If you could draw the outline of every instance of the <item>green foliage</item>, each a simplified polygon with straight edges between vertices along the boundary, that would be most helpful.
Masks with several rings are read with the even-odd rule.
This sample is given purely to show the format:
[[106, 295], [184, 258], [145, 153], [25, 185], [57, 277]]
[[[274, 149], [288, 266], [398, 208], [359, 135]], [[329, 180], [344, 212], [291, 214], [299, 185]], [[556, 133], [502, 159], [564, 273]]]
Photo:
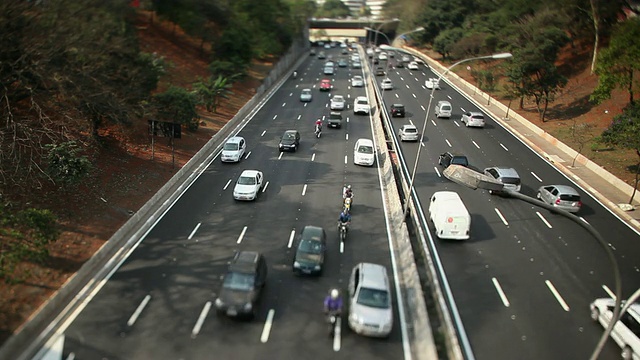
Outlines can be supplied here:
[[326, 0], [320, 9], [317, 10], [315, 16], [319, 18], [345, 18], [351, 15], [349, 7], [340, 0]]
[[614, 30], [608, 47], [601, 50], [599, 54], [595, 72], [599, 77], [599, 81], [598, 85], [591, 96], [591, 100], [598, 103], [610, 98], [612, 89], [621, 88], [625, 90], [629, 93], [629, 103], [634, 103], [634, 90], [638, 87], [638, 83], [634, 81], [634, 75], [640, 68], [640, 19], [632, 18], [619, 24]]
[[171, 86], [167, 91], [154, 95], [153, 99], [161, 120], [183, 124], [186, 124], [189, 130], [197, 130], [199, 118], [196, 107], [199, 102], [196, 94], [180, 87]]
[[80, 154], [81, 150], [75, 141], [69, 141], [58, 144], [48, 144], [45, 146], [48, 150], [47, 158], [48, 162], [47, 174], [54, 180], [67, 184], [73, 184], [77, 183], [81, 180], [88, 174], [92, 167], [91, 163], [87, 157]]
[[473, 70], [471, 73], [472, 77], [477, 81], [478, 87], [483, 90], [490, 91], [494, 90], [496, 85], [496, 79], [493, 70]]
[[215, 60], [209, 64], [209, 70], [213, 77], [221, 76], [222, 77], [227, 78], [231, 81], [242, 78], [246, 75], [247, 70], [246, 65], [241, 63], [241, 61], [232, 59], [228, 61], [226, 60]]
[[214, 49], [215, 59], [218, 61], [226, 61], [230, 62], [234, 61], [238, 66], [247, 66], [251, 61], [254, 55], [252, 44], [252, 35], [249, 29], [239, 24], [233, 24], [225, 30], [218, 40], [216, 41]]
[[215, 78], [211, 77], [206, 80], [199, 78], [197, 82], [193, 84], [194, 90], [198, 97], [200, 102], [204, 104], [208, 112], [215, 112], [219, 103], [221, 98], [228, 98], [228, 95], [232, 93], [231, 90], [232, 86], [228, 81], [228, 79], [221, 76]]
[[624, 110], [622, 114], [615, 116], [609, 127], [605, 129], [599, 138], [599, 142], [609, 145], [618, 146], [627, 149], [635, 150], [640, 157], [640, 104], [635, 103], [633, 104], [629, 104]]
[[458, 28], [453, 28], [446, 30], [442, 31], [434, 40], [434, 50], [441, 54], [444, 58], [448, 57], [452, 50], [454, 45], [463, 37], [463, 33], [462, 29]]

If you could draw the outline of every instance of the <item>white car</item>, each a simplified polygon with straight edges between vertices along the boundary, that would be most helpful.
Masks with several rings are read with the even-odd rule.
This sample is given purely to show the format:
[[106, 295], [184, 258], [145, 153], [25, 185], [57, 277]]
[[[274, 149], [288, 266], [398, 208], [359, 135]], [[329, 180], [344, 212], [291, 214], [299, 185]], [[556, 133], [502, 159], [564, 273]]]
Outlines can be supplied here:
[[[625, 360], [640, 360], [640, 303], [634, 303], [621, 316], [614, 326], [610, 336], [621, 348], [621, 358]], [[612, 298], [602, 298], [594, 300], [590, 305], [591, 316], [592, 320], [598, 322], [605, 328], [607, 328], [612, 319], [615, 302]]]
[[485, 125], [484, 115], [480, 112], [476, 112], [468, 111], [463, 114], [461, 120], [466, 126], [467, 127], [484, 127]]
[[419, 139], [419, 134], [417, 129], [415, 125], [409, 124], [405, 124], [400, 128], [399, 132], [399, 136], [402, 142], [403, 141], [418, 141]]
[[370, 107], [367, 96], [359, 96], [354, 100], [353, 111], [354, 109], [354, 114], [369, 114], [370, 110]]
[[364, 81], [362, 76], [358, 75], [356, 75], [351, 79], [351, 83], [352, 87], [363, 87], [364, 85]]
[[221, 162], [239, 162], [245, 154], [246, 148], [246, 142], [244, 138], [239, 136], [235, 136], [228, 139], [223, 148], [221, 155]]
[[312, 93], [311, 89], [306, 88], [306, 89], [301, 90], [300, 101], [305, 102], [310, 102], [312, 99]]
[[387, 60], [388, 58], [388, 56], [386, 52], [380, 52], [378, 56], [378, 59], [381, 60]]
[[410, 70], [419, 70], [419, 67], [417, 62], [413, 61], [411, 62], [407, 65], [407, 68]]
[[262, 172], [257, 170], [244, 170], [238, 179], [234, 188], [233, 192], [233, 196], [235, 200], [246, 200], [250, 201], [256, 199], [260, 190], [262, 187], [264, 178]]
[[330, 103], [330, 109], [333, 110], [344, 110], [345, 106], [345, 100], [343, 96], [341, 95], [335, 95], [331, 98]]
[[429, 79], [425, 81], [425, 87], [428, 89], [440, 89], [439, 80], [440, 79], [434, 78], [429, 78]]
[[408, 55], [404, 55], [403, 57], [402, 55], [402, 61], [405, 62], [410, 62], [411, 60], [411, 59]]
[[388, 77], [381, 82], [381, 89], [384, 90], [392, 90], [393, 88], [393, 84], [392, 82]]
[[363, 138], [357, 140], [354, 149], [354, 164], [358, 165], [371, 166], [375, 163], [375, 150], [374, 145], [372, 140]]

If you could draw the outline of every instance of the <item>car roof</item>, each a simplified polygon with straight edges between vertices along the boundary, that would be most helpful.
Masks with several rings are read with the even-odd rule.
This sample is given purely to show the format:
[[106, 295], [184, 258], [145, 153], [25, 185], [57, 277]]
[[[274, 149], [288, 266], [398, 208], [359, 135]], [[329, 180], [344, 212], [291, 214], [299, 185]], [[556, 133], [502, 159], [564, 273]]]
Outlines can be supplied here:
[[355, 99], [358, 100], [367, 100], [368, 102], [368, 98], [365, 96], [359, 96]]
[[363, 145], [367, 145], [368, 144], [372, 146], [373, 146], [373, 141], [371, 139], [361, 138], [357, 140], [357, 143], [359, 143]]
[[227, 140], [227, 143], [238, 143], [243, 140], [244, 140], [244, 138], [239, 136], [235, 136], [230, 138]]
[[302, 89], [302, 92], [309, 92], [312, 90], [308, 88], [304, 88], [306, 89]]
[[466, 159], [466, 155], [462, 154], [458, 152], [447, 151], [443, 154], [448, 154], [452, 156], [453, 157], [465, 157]]
[[344, 97], [341, 95], [333, 95], [332, 100], [337, 99], [335, 98], [342, 99], [344, 100]]
[[564, 194], [579, 195], [579, 194], [573, 187], [565, 185], [545, 185], [544, 187], [550, 186], [554, 186], [560, 193]]
[[386, 274], [386, 268], [381, 265], [370, 263], [360, 263], [361, 275], [360, 273], [361, 281], [361, 286], [366, 288], [384, 290], [388, 290], [388, 280]]
[[502, 167], [491, 167], [486, 169], [492, 169], [496, 170], [501, 177], [519, 177], [519, 176], [516, 170], [512, 168]]
[[301, 235], [303, 239], [308, 240], [314, 240], [319, 241], [323, 238], [324, 232], [323, 228], [315, 226], [308, 225], [303, 228]]
[[241, 174], [240, 176], [245, 176], [252, 177], [257, 175], [260, 171], [256, 170], [244, 170]]
[[469, 115], [474, 116], [483, 116], [481, 117], [485, 116], [480, 112], [475, 111], [471, 111], [470, 110]]
[[254, 273], [256, 269], [256, 265], [261, 257], [260, 253], [253, 251], [239, 251], [235, 256], [233, 260], [229, 266], [229, 271], [236, 272], [250, 273]]
[[402, 104], [396, 103], [398, 104], [392, 104], [392, 107], [404, 107], [404, 105]]
[[406, 124], [402, 126], [405, 128], [405, 129], [407, 128], [411, 128], [416, 129], [418, 128], [414, 125], [410, 124]]

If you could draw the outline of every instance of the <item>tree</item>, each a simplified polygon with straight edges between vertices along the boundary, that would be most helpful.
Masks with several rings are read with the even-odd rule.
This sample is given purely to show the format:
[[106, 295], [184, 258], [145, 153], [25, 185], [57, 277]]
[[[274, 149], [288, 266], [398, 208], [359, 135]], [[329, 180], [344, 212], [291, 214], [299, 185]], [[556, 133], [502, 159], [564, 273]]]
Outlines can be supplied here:
[[48, 148], [48, 173], [52, 179], [59, 181], [66, 184], [73, 184], [77, 183], [88, 174], [91, 168], [91, 163], [87, 157], [88, 156], [80, 155], [80, 149], [75, 141], [69, 141], [58, 144], [49, 144], [45, 146]]
[[611, 124], [600, 136], [599, 141], [609, 145], [619, 146], [626, 149], [634, 150], [638, 156], [638, 161], [636, 165], [634, 189], [629, 202], [631, 204], [637, 189], [640, 173], [640, 104], [636, 103], [627, 105], [622, 114], [615, 116]]
[[453, 29], [444, 30], [435, 38], [433, 46], [435, 50], [443, 56], [443, 58], [447, 58], [451, 52], [455, 44], [462, 38], [463, 34], [463, 30], [459, 28], [451, 28]]
[[571, 135], [572, 140], [577, 144], [577, 153], [572, 162], [572, 167], [574, 167], [577, 159], [586, 145], [594, 139], [592, 132], [594, 125], [590, 123], [578, 123], [578, 118], [574, 116], [572, 126], [570, 127]]
[[316, 17], [325, 18], [344, 18], [350, 16], [351, 12], [348, 6], [340, 0], [326, 0], [320, 9], [316, 13]]
[[597, 86], [591, 96], [591, 100], [598, 103], [610, 98], [612, 89], [621, 88], [626, 90], [629, 94], [629, 104], [634, 104], [634, 91], [638, 84], [634, 82], [634, 75], [640, 68], [640, 28], [640, 19], [636, 18], [632, 18], [621, 23], [614, 30], [608, 47], [602, 50], [599, 55], [595, 73], [599, 76], [599, 81]]
[[211, 77], [206, 80], [199, 78], [197, 82], [193, 84], [194, 90], [199, 98], [200, 102], [204, 104], [208, 112], [215, 112], [219, 103], [221, 98], [228, 98], [227, 95], [232, 93], [231, 91], [232, 85], [228, 83], [228, 79], [221, 76], [216, 77], [218, 78]]
[[158, 116], [161, 120], [182, 124], [186, 124], [190, 130], [197, 130], [199, 117], [195, 106], [198, 104], [197, 95], [181, 87], [171, 86], [167, 91], [154, 95], [153, 99], [157, 110]]

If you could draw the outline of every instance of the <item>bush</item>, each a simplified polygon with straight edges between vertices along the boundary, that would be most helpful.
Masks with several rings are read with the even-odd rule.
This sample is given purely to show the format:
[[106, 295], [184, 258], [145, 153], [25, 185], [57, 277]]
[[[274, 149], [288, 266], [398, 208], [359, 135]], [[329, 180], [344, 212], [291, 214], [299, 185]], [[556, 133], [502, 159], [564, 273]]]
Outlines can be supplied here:
[[48, 152], [47, 158], [48, 162], [48, 169], [47, 173], [56, 181], [60, 181], [69, 184], [78, 182], [89, 173], [91, 167], [91, 163], [86, 156], [79, 155], [80, 150], [75, 141], [69, 141], [58, 144], [50, 144], [46, 145]]

